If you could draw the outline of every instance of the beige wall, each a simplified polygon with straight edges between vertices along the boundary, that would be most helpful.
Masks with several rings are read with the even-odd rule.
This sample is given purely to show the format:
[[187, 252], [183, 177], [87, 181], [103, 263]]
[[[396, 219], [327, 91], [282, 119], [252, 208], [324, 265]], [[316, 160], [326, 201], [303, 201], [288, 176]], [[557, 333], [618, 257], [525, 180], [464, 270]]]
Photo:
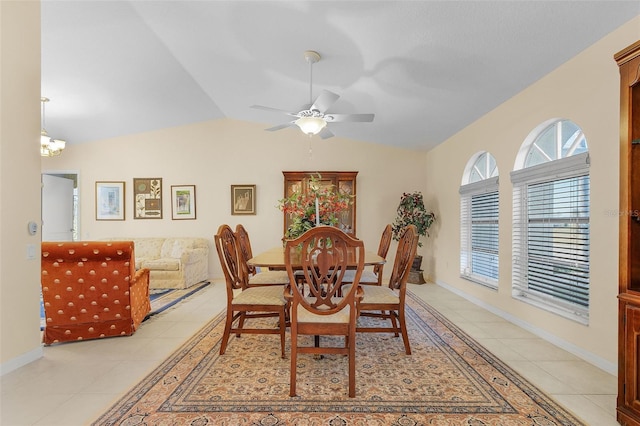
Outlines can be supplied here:
[[[210, 239], [210, 274], [212, 278], [221, 278], [222, 274], [212, 239], [219, 225], [243, 223], [251, 235], [254, 253], [280, 244], [283, 233], [282, 213], [276, 207], [283, 194], [283, 170], [357, 170], [357, 234], [375, 251], [384, 225], [393, 221], [402, 191], [425, 190], [424, 154], [335, 137], [324, 141], [316, 137], [312, 139], [298, 131], [291, 129], [275, 132], [264, 132], [265, 125], [222, 119], [90, 143], [70, 145], [60, 157], [43, 159], [43, 170], [77, 170], [80, 176], [79, 185], [81, 210], [80, 227], [82, 240], [124, 236], [198, 236]], [[163, 219], [133, 219], [133, 200], [132, 181], [134, 177], [161, 177], [163, 181]], [[95, 181], [126, 181], [126, 221], [95, 221]], [[171, 220], [170, 185], [196, 185], [196, 220]], [[257, 184], [257, 216], [232, 216], [230, 212], [230, 188], [231, 184]]]
[[[40, 2], [0, 1], [0, 203], [0, 308], [0, 371], [5, 372], [41, 356], [39, 321], [40, 232], [33, 236], [27, 233], [27, 223], [31, 221], [40, 222], [40, 158], [38, 147], [40, 120]], [[27, 245], [33, 245], [35, 258], [27, 260]]]
[[[617, 286], [618, 218], [615, 212], [618, 208], [619, 72], [612, 55], [640, 38], [640, 17], [637, 17], [539, 81], [429, 152], [427, 158], [427, 182], [437, 181], [439, 185], [427, 185], [426, 200], [436, 200], [441, 219], [431, 241], [433, 274], [438, 283], [449, 286], [482, 304], [495, 308], [508, 317], [553, 340], [558, 338], [563, 345], [615, 374], [617, 361]], [[553, 118], [567, 118], [580, 125], [586, 136], [591, 158], [591, 220], [590, 323], [588, 327], [511, 299], [511, 257], [512, 187], [509, 174], [513, 169], [516, 156], [523, 141], [538, 124]], [[488, 151], [495, 156], [499, 167], [500, 221], [500, 272], [498, 293], [459, 277], [460, 223], [458, 190], [467, 160], [478, 151]]]

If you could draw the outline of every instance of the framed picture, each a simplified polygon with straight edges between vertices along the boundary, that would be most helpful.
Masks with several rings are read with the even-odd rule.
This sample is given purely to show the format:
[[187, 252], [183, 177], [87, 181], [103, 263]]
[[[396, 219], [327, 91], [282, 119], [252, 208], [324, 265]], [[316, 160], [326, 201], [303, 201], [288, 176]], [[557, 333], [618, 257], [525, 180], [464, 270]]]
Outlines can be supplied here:
[[96, 214], [96, 220], [125, 220], [125, 181], [95, 181], [95, 188]]
[[256, 215], [256, 185], [231, 185], [231, 215]]
[[172, 220], [196, 219], [195, 189], [195, 185], [171, 185], [172, 216]]
[[134, 192], [134, 219], [162, 219], [162, 178], [133, 178]]

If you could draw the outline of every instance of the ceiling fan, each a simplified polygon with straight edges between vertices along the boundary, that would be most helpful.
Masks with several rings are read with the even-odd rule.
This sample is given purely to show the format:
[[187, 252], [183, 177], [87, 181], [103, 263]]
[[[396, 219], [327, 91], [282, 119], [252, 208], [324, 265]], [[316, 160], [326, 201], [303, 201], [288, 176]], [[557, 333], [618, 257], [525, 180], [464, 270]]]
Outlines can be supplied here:
[[297, 125], [304, 133], [310, 136], [317, 134], [324, 140], [335, 135], [326, 127], [328, 123], [337, 122], [371, 122], [374, 118], [374, 114], [338, 114], [328, 113], [327, 110], [339, 99], [339, 95], [327, 90], [322, 91], [315, 101], [312, 100], [312, 65], [320, 60], [320, 56], [316, 51], [304, 51], [304, 57], [310, 67], [310, 77], [309, 104], [300, 111], [296, 113], [275, 108], [258, 105], [252, 105], [251, 108], [283, 113], [296, 118], [295, 120], [266, 129], [268, 131], [274, 131]]

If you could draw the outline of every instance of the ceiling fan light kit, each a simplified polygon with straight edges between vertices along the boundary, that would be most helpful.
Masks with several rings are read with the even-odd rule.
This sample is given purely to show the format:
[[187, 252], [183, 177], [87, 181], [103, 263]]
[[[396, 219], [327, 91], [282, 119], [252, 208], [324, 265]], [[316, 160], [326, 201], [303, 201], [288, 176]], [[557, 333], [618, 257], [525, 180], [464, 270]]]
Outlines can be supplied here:
[[274, 108], [257, 105], [252, 105], [251, 108], [261, 109], [269, 111], [282, 112], [289, 116], [298, 117], [293, 121], [266, 129], [268, 131], [274, 131], [293, 126], [298, 126], [302, 132], [310, 136], [319, 134], [322, 139], [326, 139], [334, 136], [332, 132], [326, 128], [328, 122], [371, 122], [374, 118], [374, 114], [325, 114], [326, 111], [338, 100], [340, 96], [327, 90], [323, 90], [321, 94], [313, 102], [312, 89], [312, 66], [320, 60], [320, 56], [318, 52], [309, 50], [304, 52], [304, 57], [310, 68], [309, 101], [310, 105], [309, 109], [293, 113]]
[[50, 100], [45, 97], [41, 97], [42, 111], [42, 115], [41, 117], [42, 121], [41, 134], [41, 145], [40, 150], [41, 156], [50, 157], [60, 155], [66, 146], [66, 141], [57, 139], [54, 139], [49, 136], [45, 128], [45, 104]]

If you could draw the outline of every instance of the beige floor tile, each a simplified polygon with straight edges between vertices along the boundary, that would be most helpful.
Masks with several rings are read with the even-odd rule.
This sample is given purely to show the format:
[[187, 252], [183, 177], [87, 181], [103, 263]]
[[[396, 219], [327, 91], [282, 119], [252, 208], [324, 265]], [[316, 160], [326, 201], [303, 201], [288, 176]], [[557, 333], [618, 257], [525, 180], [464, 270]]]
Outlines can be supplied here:
[[551, 374], [542, 369], [533, 362], [529, 361], [508, 361], [507, 364], [529, 381], [547, 394], [564, 393], [568, 394], [576, 391], [568, 384], [560, 380]]
[[584, 361], [536, 361], [536, 365], [569, 385], [574, 389], [576, 394], [617, 394], [617, 378]]
[[504, 344], [511, 347], [525, 358], [530, 360], [543, 361], [579, 361], [580, 359], [576, 356], [540, 338], [529, 338], [527, 339], [501, 339]]
[[611, 416], [608, 412], [581, 395], [563, 395], [553, 394], [553, 398], [588, 424], [594, 426], [619, 426], [614, 416]]

